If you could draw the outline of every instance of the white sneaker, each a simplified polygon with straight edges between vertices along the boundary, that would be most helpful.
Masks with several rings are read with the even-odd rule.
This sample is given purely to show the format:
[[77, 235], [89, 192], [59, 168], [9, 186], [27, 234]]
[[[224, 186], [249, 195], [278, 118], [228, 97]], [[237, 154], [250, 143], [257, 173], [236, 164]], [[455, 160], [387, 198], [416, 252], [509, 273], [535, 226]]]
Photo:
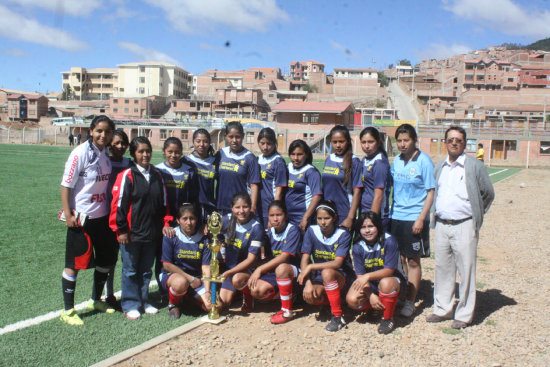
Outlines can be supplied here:
[[154, 315], [158, 313], [160, 311], [157, 308], [149, 304], [146, 304], [144, 308], [145, 313], [150, 315]]
[[140, 312], [138, 310], [134, 309], [127, 312], [125, 314], [127, 318], [127, 319], [131, 320], [135, 320], [140, 318], [141, 316]]
[[406, 300], [404, 303], [403, 307], [401, 308], [400, 315], [401, 315], [405, 317], [410, 317], [414, 314], [415, 310], [415, 306], [413, 302], [409, 300]]

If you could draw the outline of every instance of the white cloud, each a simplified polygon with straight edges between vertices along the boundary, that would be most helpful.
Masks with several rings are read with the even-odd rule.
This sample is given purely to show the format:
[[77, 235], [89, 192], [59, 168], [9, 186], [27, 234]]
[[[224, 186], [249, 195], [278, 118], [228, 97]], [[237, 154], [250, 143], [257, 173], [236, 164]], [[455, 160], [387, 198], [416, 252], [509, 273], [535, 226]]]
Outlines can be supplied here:
[[141, 46], [134, 43], [126, 42], [119, 42], [118, 44], [120, 48], [124, 49], [131, 52], [136, 57], [138, 61], [154, 61], [165, 62], [180, 66], [181, 66], [181, 63], [177, 61], [177, 60], [162, 52], [151, 48], [146, 48]]
[[66, 14], [74, 16], [86, 16], [102, 5], [102, 0], [7, 0], [9, 1], [25, 7], [37, 7], [60, 14]]
[[256, 30], [257, 31], [266, 31], [272, 23], [288, 21], [289, 17], [287, 13], [276, 5], [275, 0], [153, 0], [145, 0], [152, 6], [160, 8], [166, 12], [166, 17], [175, 29], [188, 33], [198, 33], [215, 30], [217, 26], [222, 25], [238, 31]]
[[43, 25], [33, 19], [28, 19], [0, 5], [0, 32], [0, 37], [4, 37], [19, 41], [29, 42], [63, 49], [69, 51], [76, 51], [87, 47], [87, 44], [75, 38], [68, 33], [53, 27]]
[[17, 57], [28, 57], [28, 54], [22, 50], [14, 47], [15, 48], [7, 49], [5, 50], [5, 54], [6, 54]]
[[513, 1], [509, 0], [456, 0], [454, 1], [444, 1], [444, 8], [459, 17], [467, 19], [478, 23], [483, 26], [511, 35], [535, 37], [548, 37], [550, 34], [550, 11], [539, 9], [529, 11], [524, 9]]
[[473, 49], [466, 45], [453, 43], [452, 45], [445, 45], [443, 44], [431, 43], [427, 49], [423, 50], [418, 50], [415, 55], [420, 59], [443, 59], [459, 54], [465, 54], [471, 51]]

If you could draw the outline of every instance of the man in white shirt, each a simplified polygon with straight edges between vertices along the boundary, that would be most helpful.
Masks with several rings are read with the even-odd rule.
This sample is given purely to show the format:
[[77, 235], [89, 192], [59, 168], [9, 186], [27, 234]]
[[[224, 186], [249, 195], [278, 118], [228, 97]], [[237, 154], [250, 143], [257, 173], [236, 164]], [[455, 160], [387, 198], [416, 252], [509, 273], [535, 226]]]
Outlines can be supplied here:
[[[454, 317], [451, 327], [457, 329], [464, 328], [472, 322], [475, 307], [476, 289], [476, 262], [479, 231], [483, 222], [483, 216], [489, 208], [494, 198], [494, 190], [486, 169], [482, 162], [464, 153], [466, 142], [466, 132], [462, 127], [452, 126], [445, 133], [445, 142], [449, 156], [435, 167], [436, 188], [435, 193], [435, 219], [432, 223], [435, 227], [434, 249], [435, 257], [434, 312], [425, 319], [429, 322], [440, 322]], [[453, 316], [456, 274], [457, 270], [460, 276], [459, 301]]]

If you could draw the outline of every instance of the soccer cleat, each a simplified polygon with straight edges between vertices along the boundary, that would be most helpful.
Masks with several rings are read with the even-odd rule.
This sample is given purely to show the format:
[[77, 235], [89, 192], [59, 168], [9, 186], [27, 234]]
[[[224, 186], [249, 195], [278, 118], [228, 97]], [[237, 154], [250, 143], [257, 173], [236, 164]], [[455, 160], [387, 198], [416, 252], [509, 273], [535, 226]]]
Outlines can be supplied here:
[[72, 309], [63, 311], [60, 317], [60, 320], [70, 325], [79, 326], [83, 325], [84, 323], [83, 322], [78, 315], [75, 309], [73, 307]]
[[154, 315], [158, 313], [160, 311], [157, 308], [149, 304], [146, 304], [144, 308], [145, 313], [150, 315]]
[[127, 312], [125, 312], [126, 318], [130, 320], [135, 320], [140, 318], [141, 316], [140, 312], [138, 310], [134, 309]]
[[406, 300], [400, 312], [400, 315], [406, 317], [410, 317], [414, 314], [415, 310], [415, 306], [413, 302], [409, 300]]
[[291, 311], [286, 311], [280, 310], [271, 317], [270, 322], [273, 324], [282, 324], [287, 322], [293, 319], [295, 314]]
[[378, 333], [381, 334], [389, 334], [395, 327], [395, 323], [394, 325], [393, 319], [381, 319], [380, 324], [378, 328]]
[[105, 313], [110, 314], [114, 313], [115, 309], [111, 307], [104, 302], [97, 300], [93, 301], [95, 300], [90, 299], [87, 308], [90, 310], [94, 310]]
[[331, 320], [327, 325], [325, 329], [331, 332], [335, 332], [341, 329], [346, 326], [346, 324], [341, 316], [332, 316]]
[[316, 316], [316, 320], [318, 321], [325, 322], [330, 321], [332, 316], [330, 308], [328, 305], [322, 305], [319, 312]]
[[112, 294], [106, 297], [105, 298], [105, 303], [112, 308], [115, 309], [117, 305], [117, 301], [116, 297]]
[[244, 313], [249, 313], [253, 311], [254, 307], [254, 299], [251, 297], [243, 297], [243, 302], [241, 308], [241, 312]]
[[181, 317], [181, 312], [179, 308], [179, 307], [171, 305], [174, 307], [168, 307], [170, 308], [169, 313], [170, 318], [177, 320], [178, 319]]

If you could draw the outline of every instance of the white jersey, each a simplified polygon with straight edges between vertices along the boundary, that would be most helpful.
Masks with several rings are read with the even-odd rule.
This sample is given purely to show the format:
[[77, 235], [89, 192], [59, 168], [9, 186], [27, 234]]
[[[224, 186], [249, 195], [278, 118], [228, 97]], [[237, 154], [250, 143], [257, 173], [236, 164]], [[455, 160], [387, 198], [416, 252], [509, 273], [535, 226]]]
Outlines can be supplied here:
[[111, 169], [111, 163], [106, 148], [101, 151], [91, 142], [88, 141], [76, 147], [71, 153], [66, 163], [61, 185], [68, 188], [72, 189], [70, 197], [70, 207], [80, 213], [84, 213], [91, 218], [98, 218], [108, 215], [110, 210], [107, 198], [107, 191]]

